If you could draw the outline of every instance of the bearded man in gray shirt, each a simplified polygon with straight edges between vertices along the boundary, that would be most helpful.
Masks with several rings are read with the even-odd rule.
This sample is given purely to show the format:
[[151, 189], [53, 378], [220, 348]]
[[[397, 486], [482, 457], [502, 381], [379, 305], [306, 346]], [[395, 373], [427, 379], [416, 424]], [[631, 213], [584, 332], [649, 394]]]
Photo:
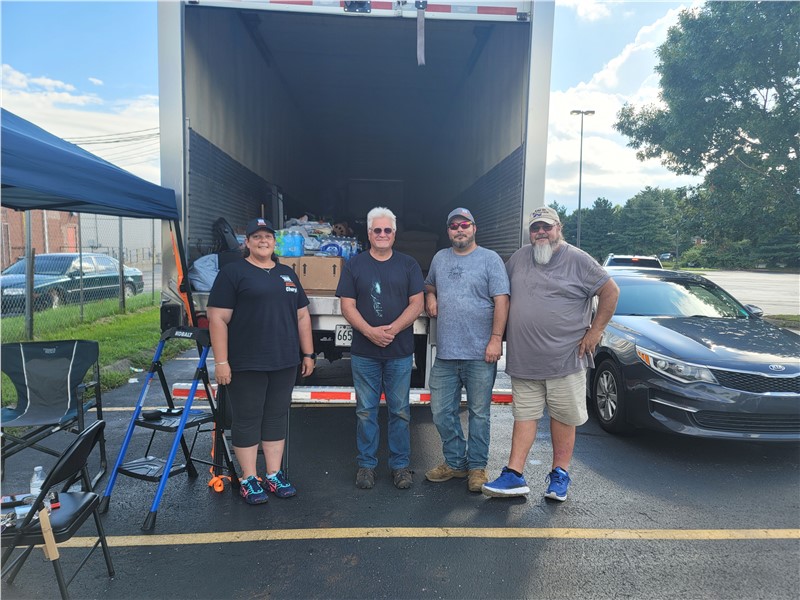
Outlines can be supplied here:
[[[620, 290], [609, 275], [591, 256], [564, 241], [559, 214], [548, 206], [532, 211], [529, 221], [530, 245], [524, 246], [512, 255], [506, 266], [511, 285], [511, 297], [508, 323], [506, 372], [511, 376], [514, 422], [509, 462], [498, 478], [482, 487], [483, 494], [492, 497], [526, 496], [530, 491], [522, 474], [530, 450], [535, 440], [538, 421], [543, 416], [544, 406], [548, 408], [553, 451], [552, 469], [547, 478], [546, 498], [565, 501], [570, 480], [568, 470], [574, 448], [576, 428], [587, 420], [585, 389], [586, 368], [593, 367], [593, 352], [616, 307]], [[592, 320], [592, 299], [598, 295], [597, 309]]]
[[[428, 481], [441, 482], [454, 478], [467, 478], [469, 491], [480, 492], [488, 479], [486, 474], [490, 437], [490, 416], [492, 392], [497, 370], [497, 362], [502, 355], [502, 340], [507, 318], [509, 302], [509, 281], [501, 258], [497, 253], [477, 245], [475, 238], [477, 227], [471, 211], [458, 207], [447, 216], [447, 228], [451, 248], [441, 250], [434, 256], [426, 281], [426, 311], [431, 318], [436, 318], [437, 354], [429, 376], [430, 400], [433, 419], [442, 440], [445, 462], [425, 473]], [[462, 388], [466, 388], [469, 417], [468, 440], [464, 435], [459, 414]]]

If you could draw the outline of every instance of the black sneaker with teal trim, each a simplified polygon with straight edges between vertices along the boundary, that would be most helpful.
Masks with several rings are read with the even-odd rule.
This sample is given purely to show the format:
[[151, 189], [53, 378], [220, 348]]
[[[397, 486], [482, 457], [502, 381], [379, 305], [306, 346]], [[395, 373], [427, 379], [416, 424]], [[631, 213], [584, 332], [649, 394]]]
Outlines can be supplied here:
[[262, 504], [268, 502], [268, 495], [261, 485], [256, 476], [250, 476], [241, 480], [239, 488], [240, 495], [246, 503], [253, 505]]
[[265, 482], [268, 490], [274, 494], [279, 498], [289, 498], [297, 494], [296, 488], [288, 481], [288, 479], [281, 469], [275, 475], [266, 475]]

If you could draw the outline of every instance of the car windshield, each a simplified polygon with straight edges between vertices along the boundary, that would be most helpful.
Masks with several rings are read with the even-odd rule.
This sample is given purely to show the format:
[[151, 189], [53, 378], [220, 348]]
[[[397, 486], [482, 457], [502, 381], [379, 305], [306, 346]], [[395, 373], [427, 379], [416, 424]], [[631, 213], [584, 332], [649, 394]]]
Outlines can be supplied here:
[[[34, 273], [38, 275], [61, 275], [65, 274], [72, 264], [74, 258], [70, 256], [53, 256], [41, 255], [35, 257], [34, 269]], [[22, 259], [2, 272], [3, 275], [16, 274], [26, 274], [26, 261]]]
[[616, 278], [616, 282], [620, 288], [620, 294], [615, 314], [621, 315], [688, 317], [744, 318], [749, 316], [746, 310], [737, 301], [721, 288], [713, 287], [698, 281], [669, 281], [657, 279], [641, 278], [632, 279]]

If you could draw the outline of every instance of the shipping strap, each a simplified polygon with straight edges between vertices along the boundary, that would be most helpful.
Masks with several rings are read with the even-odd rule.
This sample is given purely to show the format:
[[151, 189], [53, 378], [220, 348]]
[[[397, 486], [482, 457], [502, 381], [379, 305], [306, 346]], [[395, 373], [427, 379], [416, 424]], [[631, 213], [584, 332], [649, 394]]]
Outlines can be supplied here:
[[417, 9], [417, 56], [418, 66], [425, 66], [425, 10], [427, 6], [427, 1], [417, 1], [415, 5]]

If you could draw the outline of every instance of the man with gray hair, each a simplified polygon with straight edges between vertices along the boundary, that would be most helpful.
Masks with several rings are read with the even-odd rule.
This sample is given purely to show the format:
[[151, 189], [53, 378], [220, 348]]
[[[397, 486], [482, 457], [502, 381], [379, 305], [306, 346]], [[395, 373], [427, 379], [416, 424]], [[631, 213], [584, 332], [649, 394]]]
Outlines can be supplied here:
[[412, 484], [412, 472], [410, 468], [410, 405], [409, 398], [414, 346], [412, 324], [422, 312], [424, 283], [420, 266], [412, 257], [393, 250], [396, 232], [396, 217], [388, 208], [375, 207], [367, 215], [369, 251], [355, 255], [344, 266], [336, 293], [341, 299], [342, 314], [352, 326], [351, 367], [356, 395], [358, 466], [355, 485], [363, 490], [374, 487], [379, 437], [378, 410], [382, 391], [389, 411], [388, 428], [389, 463], [394, 485], [399, 489], [409, 489]]
[[[546, 405], [549, 414], [553, 452], [552, 469], [546, 479], [545, 498], [565, 501], [570, 480], [568, 469], [573, 453], [577, 427], [587, 421], [585, 385], [586, 369], [594, 366], [592, 354], [616, 308], [620, 290], [608, 274], [591, 256], [564, 241], [559, 214], [548, 206], [533, 211], [529, 219], [530, 245], [525, 245], [513, 254], [506, 265], [511, 287], [510, 305], [507, 332], [507, 356], [506, 371], [511, 377], [514, 424], [509, 462], [498, 478], [482, 487], [483, 494], [492, 497], [526, 496], [530, 490], [522, 474], [536, 435], [537, 426]], [[596, 311], [592, 319], [592, 302], [595, 295], [599, 298]]]

